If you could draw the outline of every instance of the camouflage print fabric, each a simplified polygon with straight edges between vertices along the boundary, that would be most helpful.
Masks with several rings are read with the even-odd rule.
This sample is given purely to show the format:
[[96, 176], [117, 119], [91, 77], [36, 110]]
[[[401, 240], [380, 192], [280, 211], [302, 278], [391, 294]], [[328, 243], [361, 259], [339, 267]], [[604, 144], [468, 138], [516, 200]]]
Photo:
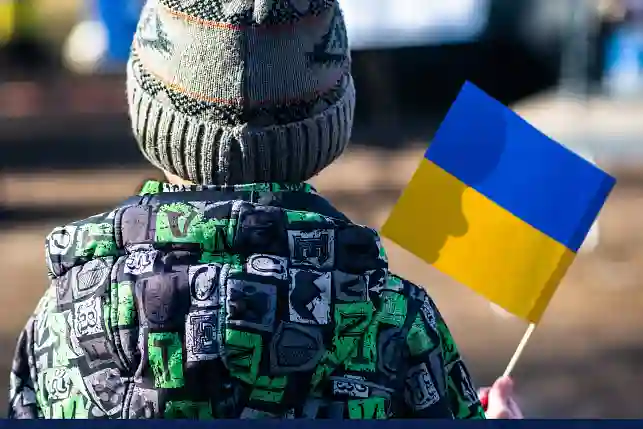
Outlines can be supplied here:
[[425, 418], [485, 418], [476, 391], [445, 323], [426, 291], [388, 272], [387, 258], [376, 231], [352, 223], [307, 185], [291, 186], [264, 184], [227, 187], [181, 187], [148, 181], [140, 194], [112, 212], [54, 229], [46, 240], [46, 255], [52, 282], [20, 337], [11, 374], [10, 418], [191, 418], [326, 418], [349, 419]]

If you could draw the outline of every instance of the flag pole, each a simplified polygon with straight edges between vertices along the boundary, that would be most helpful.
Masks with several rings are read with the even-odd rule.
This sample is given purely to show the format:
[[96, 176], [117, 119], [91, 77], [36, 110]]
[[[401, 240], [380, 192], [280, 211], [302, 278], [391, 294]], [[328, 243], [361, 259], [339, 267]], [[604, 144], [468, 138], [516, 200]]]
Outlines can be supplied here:
[[525, 347], [536, 328], [536, 323], [531, 323], [527, 329], [515, 351], [510, 361], [503, 374], [503, 377], [509, 376], [512, 372], [518, 360], [523, 352]]

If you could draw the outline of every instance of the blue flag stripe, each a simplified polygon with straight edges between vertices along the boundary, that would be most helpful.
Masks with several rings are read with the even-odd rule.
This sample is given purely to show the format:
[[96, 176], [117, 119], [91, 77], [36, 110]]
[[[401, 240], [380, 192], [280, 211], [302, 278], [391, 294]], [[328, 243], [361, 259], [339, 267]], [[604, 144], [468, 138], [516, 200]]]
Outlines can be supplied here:
[[425, 154], [426, 159], [436, 164], [514, 215], [573, 251], [578, 250], [615, 183], [615, 179], [581, 157], [547, 137], [508, 108], [470, 83], [466, 83], [448, 113]]

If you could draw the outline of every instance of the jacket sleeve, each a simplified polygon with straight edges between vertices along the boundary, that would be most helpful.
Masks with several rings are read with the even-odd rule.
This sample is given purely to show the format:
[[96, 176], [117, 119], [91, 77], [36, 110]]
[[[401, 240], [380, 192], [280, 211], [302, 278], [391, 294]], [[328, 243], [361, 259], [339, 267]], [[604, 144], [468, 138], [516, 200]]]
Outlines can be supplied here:
[[485, 415], [471, 377], [445, 321], [433, 301], [423, 289], [405, 281], [409, 298], [409, 313], [413, 319], [411, 323], [407, 338], [409, 362], [404, 385], [404, 418], [444, 418], [467, 419], [484, 419]]
[[11, 370], [10, 377], [8, 413], [7, 415], [9, 419], [37, 419], [41, 414], [38, 408], [37, 404], [34, 381], [33, 366], [33, 353], [32, 355], [34, 319], [32, 317], [28, 322], [26, 326], [20, 334], [15, 352]]
[[39, 399], [38, 389], [39, 383], [34, 350], [38, 341], [41, 336], [37, 335], [37, 329], [43, 319], [47, 318], [49, 312], [56, 302], [56, 291], [53, 281], [39, 301], [34, 311], [19, 336], [16, 347], [10, 375], [9, 400], [7, 417], [11, 419], [35, 419], [44, 418]]
[[437, 322], [437, 327], [442, 348], [447, 381], [447, 392], [450, 406], [455, 418], [460, 419], [484, 419], [485, 415], [478, 394], [467, 367], [462, 358], [451, 334], [443, 318], [434, 306]]

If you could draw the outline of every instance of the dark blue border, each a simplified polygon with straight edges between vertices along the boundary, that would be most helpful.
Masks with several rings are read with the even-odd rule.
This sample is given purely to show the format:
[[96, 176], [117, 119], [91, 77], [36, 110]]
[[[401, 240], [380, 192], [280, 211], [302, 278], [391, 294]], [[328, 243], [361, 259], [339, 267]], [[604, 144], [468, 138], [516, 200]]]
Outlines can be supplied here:
[[368, 429], [372, 428], [401, 429], [447, 429], [488, 427], [514, 429], [636, 429], [643, 428], [643, 420], [520, 420], [453, 421], [435, 420], [431, 421], [423, 420], [356, 421], [304, 420], [222, 420], [200, 421], [178, 420], [123, 420], [119, 421], [97, 420], [90, 421], [80, 420], [19, 421], [13, 420], [0, 420], [0, 429], [21, 427], [38, 428], [50, 428], [105, 429], [109, 428], [156, 429], [212, 429], [317, 429]]

